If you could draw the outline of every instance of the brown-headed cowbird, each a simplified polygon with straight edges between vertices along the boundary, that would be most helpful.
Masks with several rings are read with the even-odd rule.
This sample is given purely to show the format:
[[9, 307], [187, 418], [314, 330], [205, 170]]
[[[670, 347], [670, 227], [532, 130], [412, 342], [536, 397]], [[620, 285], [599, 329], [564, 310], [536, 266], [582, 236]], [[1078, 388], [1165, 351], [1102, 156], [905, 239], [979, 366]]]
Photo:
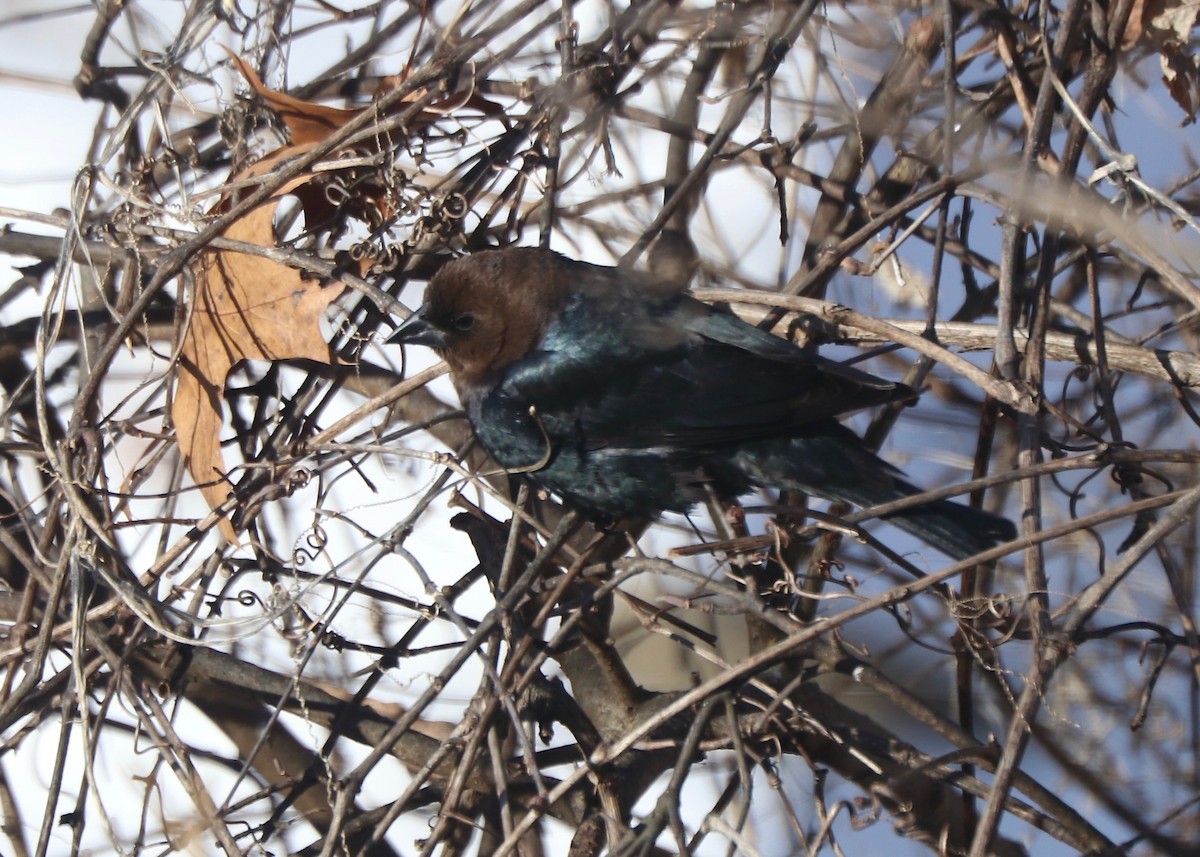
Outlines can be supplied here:
[[[503, 468], [534, 481], [585, 513], [601, 518], [654, 517], [666, 510], [683, 512], [706, 496], [706, 482], [723, 498], [734, 499], [756, 485], [798, 491], [867, 508], [919, 492], [835, 419], [840, 414], [913, 397], [913, 391], [811, 353], [695, 299], [679, 287], [645, 274], [575, 261], [543, 248], [511, 248], [477, 253], [449, 263], [430, 280], [424, 305], [398, 328], [390, 341], [431, 346], [447, 360], [454, 385], [480, 442]], [[1010, 521], [948, 501], [937, 501], [891, 516], [891, 521], [953, 557], [963, 558], [1016, 535]]]

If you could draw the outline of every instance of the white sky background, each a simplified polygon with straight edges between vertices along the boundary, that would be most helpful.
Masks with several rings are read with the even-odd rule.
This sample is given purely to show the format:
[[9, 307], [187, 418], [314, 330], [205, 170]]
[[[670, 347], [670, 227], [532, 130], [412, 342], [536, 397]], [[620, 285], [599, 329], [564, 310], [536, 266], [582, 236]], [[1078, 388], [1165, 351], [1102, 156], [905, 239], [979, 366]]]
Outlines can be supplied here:
[[[0, 108], [10, 132], [0, 136], [0, 207], [50, 214], [68, 203], [74, 174], [88, 152], [99, 105], [81, 101], [69, 83], [78, 69], [79, 49], [95, 15], [92, 6], [36, 0], [5, 0], [0, 9]], [[733, 173], [727, 191], [717, 184], [707, 197], [721, 206], [696, 219], [702, 231], [708, 217], [720, 219], [708, 240], [728, 244], [743, 273], [766, 284], [773, 282], [782, 263], [802, 249], [801, 239], [782, 250], [777, 241], [778, 220], [774, 212], [762, 212], [759, 195], [741, 193]], [[1160, 187], [1180, 172], [1171, 153], [1194, 143], [1194, 129], [1178, 130], [1175, 106], [1158, 97], [1141, 107], [1158, 122], [1115, 120], [1127, 136], [1128, 149], [1138, 151], [1146, 180]], [[379, 465], [383, 491], [375, 496], [358, 495], [348, 486], [339, 500], [348, 510], [360, 506], [364, 519], [395, 520], [429, 475], [409, 461], [391, 461]], [[929, 431], [928, 421], [899, 427], [890, 459], [916, 472], [921, 482], [939, 483], [962, 477], [961, 465], [970, 450], [942, 449], [939, 443], [913, 442], [914, 434]], [[454, 513], [440, 505], [420, 522], [417, 538], [408, 545], [427, 568], [475, 564], [464, 535], [449, 531], [446, 521]], [[104, 793], [108, 814], [120, 818], [122, 802], [141, 800], [142, 788], [136, 782], [128, 793], [120, 791], [141, 763], [118, 754], [102, 757], [112, 790]], [[44, 740], [21, 751], [31, 783], [43, 783], [42, 765], [55, 751], [52, 732]], [[841, 280], [830, 296], [870, 309], [871, 300], [862, 300], [863, 290], [877, 287], [865, 280]], [[180, 4], [167, 0], [134, 3], [136, 9], [165, 22], [164, 34], [178, 18]], [[381, 686], [381, 695], [400, 701], [412, 697], [428, 674], [417, 670], [403, 683]], [[405, 852], [428, 829], [411, 818], [393, 827], [392, 838]], [[167, 783], [171, 776], [163, 773], [165, 814], [186, 819], [191, 813], [185, 798]], [[889, 833], [881, 823], [875, 840], [892, 855], [929, 853]], [[41, 308], [25, 298], [0, 309], [4, 321], [34, 316]], [[286, 672], [293, 656], [274, 637], [259, 644]], [[40, 822], [37, 791], [21, 791], [25, 822]], [[464, 674], [446, 696], [448, 702], [469, 699], [475, 676]], [[44, 12], [53, 7], [80, 11], [15, 25], [10, 22], [29, 12]], [[937, 446], [934, 463], [905, 461], [904, 450], [920, 449]], [[1194, 235], [1164, 233], [1164, 241], [1177, 242], [1184, 257], [1194, 247]], [[88, 844], [100, 853], [109, 853], [99, 824], [90, 825]], [[781, 834], [773, 850], [771, 841], [759, 843], [766, 855], [790, 853], [790, 840]], [[383, 581], [401, 593], [421, 594], [414, 578]], [[294, 61], [290, 66], [294, 81], [305, 81], [306, 67], [321, 68], [327, 63]], [[1043, 837], [1036, 853], [1051, 856], [1070, 853]], [[949, 687], [940, 675], [922, 677], [935, 695]], [[292, 721], [296, 735], [310, 734], [315, 745], [324, 739], [300, 721]], [[9, 218], [21, 230], [57, 234], [55, 230]], [[6, 265], [0, 268], [0, 296], [16, 275]], [[191, 844], [196, 853], [218, 853], [202, 836]], [[395, 793], [394, 783], [385, 782], [373, 793], [380, 801]], [[369, 609], [340, 619], [349, 625], [370, 620]], [[337, 669], [341, 661], [323, 663], [318, 655], [310, 672]], [[181, 714], [182, 726], [203, 735], [205, 726], [188, 721], [187, 711]], [[404, 776], [396, 764], [379, 770], [379, 778]], [[764, 818], [761, 831], [781, 830], [776, 818]], [[893, 642], [885, 632], [873, 649], [880, 652]], [[344, 533], [343, 557], [351, 554], [352, 533]], [[657, 548], [680, 542], [669, 534], [660, 536]], [[596, 188], [592, 182], [581, 183], [576, 192], [583, 196]], [[69, 830], [55, 832], [55, 843], [69, 843]], [[431, 710], [431, 715], [454, 719], [456, 711]], [[140, 367], [132, 362], [123, 369], [135, 378]], [[4, 764], [10, 779], [17, 767], [10, 758]], [[802, 224], [793, 221], [793, 234], [803, 238]], [[216, 782], [216, 765], [204, 769]], [[872, 840], [859, 837], [853, 841], [861, 847]], [[776, 130], [782, 134], [784, 120], [778, 116]], [[307, 499], [302, 492], [294, 502], [302, 505]], [[213, 751], [231, 752], [218, 742]], [[418, 299], [411, 288], [405, 298]]]
[[[81, 14], [45, 15], [47, 9], [63, 5], [42, 0], [7, 0], [0, 12], [0, 44], [3, 48], [3, 63], [0, 67], [0, 96], [8, 127], [23, 129], [21, 134], [9, 133], [0, 137], [0, 187], [4, 206], [45, 213], [67, 206], [73, 174], [84, 161], [99, 108], [98, 104], [82, 102], [70, 82], [78, 64], [79, 51], [91, 22], [93, 8], [83, 3]], [[7, 22], [30, 16], [29, 23], [13, 24]], [[33, 16], [44, 13], [40, 20]]]

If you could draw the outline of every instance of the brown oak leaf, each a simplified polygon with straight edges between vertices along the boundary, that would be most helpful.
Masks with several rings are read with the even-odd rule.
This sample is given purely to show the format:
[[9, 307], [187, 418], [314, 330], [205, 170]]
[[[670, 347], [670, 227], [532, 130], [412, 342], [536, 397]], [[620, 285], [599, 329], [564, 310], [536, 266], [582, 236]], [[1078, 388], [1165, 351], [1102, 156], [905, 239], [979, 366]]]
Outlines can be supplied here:
[[1122, 40], [1122, 48], [1129, 50], [1142, 43], [1146, 43], [1158, 52], [1163, 75], [1163, 82], [1171, 96], [1185, 113], [1184, 125], [1194, 122], [1200, 103], [1200, 58], [1193, 53], [1192, 33], [1200, 19], [1200, 4], [1192, 0], [1135, 0]]
[[[231, 60], [252, 90], [283, 122], [289, 131], [292, 145], [302, 145], [319, 142], [365, 111], [374, 110], [373, 106], [349, 109], [334, 107], [300, 99], [267, 86], [251, 66], [237, 55], [230, 53]], [[464, 107], [469, 107], [494, 118], [503, 118], [504, 112], [500, 106], [478, 95], [470, 86], [429, 103], [422, 112], [408, 119], [408, 132], [414, 132], [436, 120], [438, 116], [448, 114]], [[393, 113], [403, 112], [411, 103], [425, 96], [425, 89], [416, 89], [391, 107]], [[405, 83], [406, 74], [383, 78], [378, 94], [383, 95]]]
[[[323, 284], [286, 265], [259, 255], [212, 249], [201, 252], [193, 266], [195, 286], [190, 322], [184, 331], [170, 408], [186, 466], [210, 506], [215, 508], [225, 501], [231, 487], [220, 446], [225, 383], [230, 372], [242, 360], [306, 359], [328, 363], [335, 360], [319, 324], [330, 303], [340, 295], [344, 287], [337, 282]], [[282, 187], [279, 194], [232, 223], [223, 235], [227, 238], [263, 247], [275, 247], [274, 216], [282, 197], [311, 179], [305, 175]], [[220, 532], [233, 543], [237, 534], [228, 520], [221, 520]]]

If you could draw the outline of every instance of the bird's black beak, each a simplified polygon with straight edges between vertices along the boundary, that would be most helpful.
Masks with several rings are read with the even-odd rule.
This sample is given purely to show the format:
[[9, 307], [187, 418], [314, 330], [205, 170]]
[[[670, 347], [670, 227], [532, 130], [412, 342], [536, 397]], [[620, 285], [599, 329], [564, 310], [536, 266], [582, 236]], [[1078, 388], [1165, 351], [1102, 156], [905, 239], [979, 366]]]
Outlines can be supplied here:
[[445, 342], [442, 332], [432, 325], [425, 316], [426, 307], [422, 306], [398, 326], [386, 342], [390, 344], [395, 343], [404, 344], [423, 345], [435, 348], [444, 348]]

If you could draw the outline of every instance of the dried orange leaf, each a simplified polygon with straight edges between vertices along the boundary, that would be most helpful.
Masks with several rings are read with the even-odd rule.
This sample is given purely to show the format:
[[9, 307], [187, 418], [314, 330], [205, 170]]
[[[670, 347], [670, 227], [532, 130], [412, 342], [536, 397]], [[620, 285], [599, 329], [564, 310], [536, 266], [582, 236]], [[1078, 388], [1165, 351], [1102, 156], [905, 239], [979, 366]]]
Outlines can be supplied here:
[[[323, 284], [304, 277], [298, 270], [262, 256], [223, 250], [211, 250], [201, 253], [194, 265], [195, 291], [191, 319], [183, 337], [170, 409], [186, 466], [212, 508], [224, 502], [230, 488], [220, 447], [225, 381], [235, 365], [244, 360], [307, 359], [332, 363], [333, 354], [321, 331], [320, 322], [329, 305], [344, 289], [340, 283]], [[275, 197], [234, 222], [223, 234], [227, 238], [264, 247], [274, 247], [274, 217], [281, 197], [309, 180], [307, 175], [287, 184]], [[237, 540], [231, 523], [222, 520], [220, 530], [229, 541]]]
[[254, 92], [276, 113], [289, 129], [292, 143], [296, 145], [319, 142], [360, 114], [363, 109], [342, 109], [302, 100], [267, 87], [253, 68], [238, 56], [231, 54], [231, 59]]
[[[301, 145], [319, 142], [366, 110], [376, 109], [372, 107], [351, 109], [337, 108], [297, 98], [267, 87], [251, 66], [238, 56], [230, 53], [231, 59], [250, 87], [280, 118], [290, 131], [292, 145]], [[468, 86], [442, 99], [432, 102], [419, 114], [408, 121], [409, 129], [413, 130], [433, 121], [440, 115], [445, 115], [464, 107], [471, 107], [486, 115], [498, 117], [503, 116], [503, 109], [474, 92], [473, 86]], [[392, 112], [399, 112], [426, 94], [425, 89], [416, 89], [392, 107]], [[380, 94], [390, 92], [404, 83], [406, 76], [389, 76], [381, 81]]]
[[1200, 105], [1200, 60], [1193, 53], [1191, 35], [1200, 19], [1200, 4], [1193, 0], [1135, 0], [1121, 45], [1127, 49], [1144, 41], [1158, 51], [1163, 75], [1163, 81], [1171, 96], [1186, 114], [1185, 124], [1192, 122]]

